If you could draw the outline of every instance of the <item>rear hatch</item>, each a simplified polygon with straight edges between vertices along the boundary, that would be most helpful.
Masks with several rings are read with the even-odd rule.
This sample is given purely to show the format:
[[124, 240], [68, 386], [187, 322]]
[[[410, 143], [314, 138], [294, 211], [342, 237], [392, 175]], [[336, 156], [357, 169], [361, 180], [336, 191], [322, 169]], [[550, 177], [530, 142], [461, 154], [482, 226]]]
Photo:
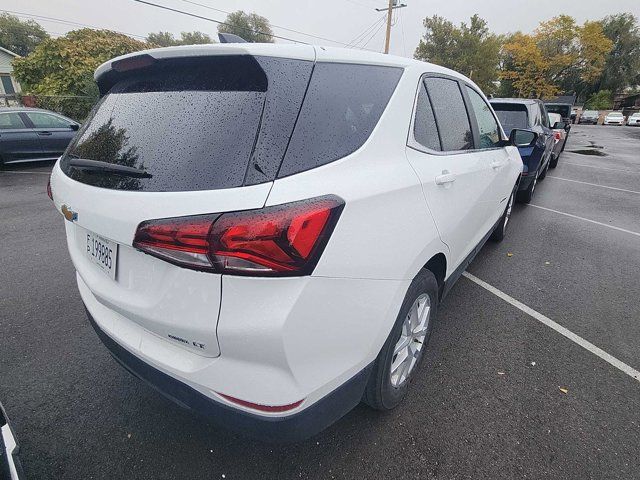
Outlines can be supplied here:
[[287, 147], [312, 72], [315, 49], [305, 46], [292, 49], [294, 59], [268, 55], [250, 55], [235, 46], [192, 50], [164, 49], [127, 57], [100, 68], [96, 77], [103, 97], [55, 168], [51, 183], [56, 207], [64, 213], [70, 254], [81, 281], [107, 314], [101, 321], [122, 316], [167, 341], [204, 356], [219, 356], [216, 329], [221, 298], [221, 275], [182, 268], [131, 247], [139, 224], [147, 220], [263, 208]]

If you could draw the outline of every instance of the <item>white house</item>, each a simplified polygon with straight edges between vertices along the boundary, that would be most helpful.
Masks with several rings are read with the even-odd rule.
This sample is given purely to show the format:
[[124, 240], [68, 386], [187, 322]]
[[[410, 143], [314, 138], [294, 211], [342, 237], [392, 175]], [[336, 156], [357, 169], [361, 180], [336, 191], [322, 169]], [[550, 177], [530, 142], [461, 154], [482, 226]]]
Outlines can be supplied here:
[[20, 56], [4, 48], [0, 47], [0, 106], [18, 103], [15, 94], [20, 92], [20, 85], [13, 76], [12, 60], [15, 58]]

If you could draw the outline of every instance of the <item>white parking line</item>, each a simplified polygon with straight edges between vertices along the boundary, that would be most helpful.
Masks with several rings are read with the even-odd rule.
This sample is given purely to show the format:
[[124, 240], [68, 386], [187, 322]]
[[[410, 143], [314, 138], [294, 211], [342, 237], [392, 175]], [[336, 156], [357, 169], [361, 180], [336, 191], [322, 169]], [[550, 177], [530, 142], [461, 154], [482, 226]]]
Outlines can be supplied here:
[[569, 162], [562, 162], [563, 165], [568, 165], [577, 166], [596, 169], [613, 171], [621, 173], [640, 174], [640, 172], [622, 169], [609, 168], [605, 167], [599, 167], [588, 165], [580, 164]]
[[552, 212], [562, 215], [581, 220], [594, 224], [602, 226], [633, 235], [640, 237], [640, 233], [618, 227], [604, 223], [582, 217], [564, 212], [533, 204], [528, 204], [528, 206], [533, 207]]
[[586, 182], [569, 179], [552, 175], [547, 175], [547, 178], [552, 178], [565, 181], [577, 183], [586, 185], [599, 187], [629, 193], [640, 194], [640, 191], [629, 190], [625, 189], [597, 184]]
[[50, 172], [29, 171], [16, 171], [4, 170], [0, 170], [0, 174], [6, 173], [19, 174], [35, 174], [46, 175], [50, 175]]
[[604, 351], [598, 347], [542, 314], [522, 303], [505, 293], [471, 274], [464, 271], [463, 276], [515, 307], [547, 326], [551, 328], [565, 337], [602, 359], [629, 376], [640, 382], [640, 372]]

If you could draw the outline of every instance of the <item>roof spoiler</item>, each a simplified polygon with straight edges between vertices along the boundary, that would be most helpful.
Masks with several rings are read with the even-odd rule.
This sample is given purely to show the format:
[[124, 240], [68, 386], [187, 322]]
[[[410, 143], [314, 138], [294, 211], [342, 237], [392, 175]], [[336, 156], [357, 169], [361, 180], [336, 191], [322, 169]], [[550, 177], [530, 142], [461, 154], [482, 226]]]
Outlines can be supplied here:
[[218, 33], [218, 35], [220, 43], [249, 43], [245, 39], [237, 35], [229, 33]]

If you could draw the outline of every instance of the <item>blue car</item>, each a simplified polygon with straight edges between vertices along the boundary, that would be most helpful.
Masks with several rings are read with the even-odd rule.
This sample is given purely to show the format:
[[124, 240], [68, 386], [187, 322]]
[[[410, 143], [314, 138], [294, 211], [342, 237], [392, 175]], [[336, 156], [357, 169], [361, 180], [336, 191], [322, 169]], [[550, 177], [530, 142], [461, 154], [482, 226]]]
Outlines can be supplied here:
[[537, 134], [537, 140], [531, 145], [518, 147], [524, 165], [518, 189], [517, 200], [524, 203], [529, 203], [533, 196], [537, 182], [545, 178], [552, 156], [554, 144], [554, 135], [545, 106], [541, 100], [533, 99], [501, 98], [493, 98], [490, 102], [505, 132], [509, 135], [514, 129], [527, 130]]

